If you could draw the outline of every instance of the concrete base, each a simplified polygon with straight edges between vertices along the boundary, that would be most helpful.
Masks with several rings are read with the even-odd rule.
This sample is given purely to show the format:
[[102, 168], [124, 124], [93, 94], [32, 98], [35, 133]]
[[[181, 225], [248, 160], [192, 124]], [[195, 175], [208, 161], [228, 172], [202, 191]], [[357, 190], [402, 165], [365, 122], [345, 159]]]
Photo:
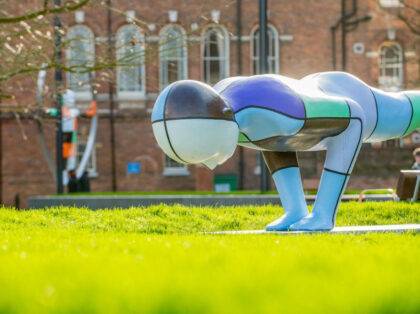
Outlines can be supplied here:
[[318, 234], [322, 233], [329, 234], [352, 234], [375, 233], [379, 233], [392, 232], [396, 233], [407, 232], [411, 232], [420, 233], [420, 224], [401, 224], [399, 225], [385, 225], [363, 226], [350, 226], [336, 227], [330, 231], [277, 231], [255, 230], [248, 230], [226, 231], [211, 232], [210, 234], [240, 235], [247, 234], [272, 234], [281, 235], [304, 234]]
[[[190, 206], [229, 206], [252, 205], [265, 205], [272, 204], [279, 205], [280, 201], [278, 196], [274, 194], [234, 195], [176, 195], [110, 195], [74, 196], [68, 195], [56, 196], [49, 195], [29, 197], [28, 204], [28, 208], [41, 208], [63, 206], [86, 207], [92, 209], [117, 208], [125, 208], [163, 204], [180, 204]], [[370, 201], [389, 201], [394, 199], [391, 195], [367, 195], [365, 200]], [[341, 201], [358, 201], [358, 195], [344, 195]], [[306, 199], [309, 204], [313, 203], [315, 199], [315, 195], [307, 195]]]

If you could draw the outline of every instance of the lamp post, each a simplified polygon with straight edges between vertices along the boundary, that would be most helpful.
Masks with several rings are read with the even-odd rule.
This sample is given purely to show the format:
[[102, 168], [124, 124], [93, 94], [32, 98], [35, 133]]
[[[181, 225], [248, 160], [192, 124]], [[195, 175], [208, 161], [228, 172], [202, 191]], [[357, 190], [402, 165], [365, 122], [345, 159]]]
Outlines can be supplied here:
[[[114, 92], [114, 80], [112, 77], [109, 83], [109, 88], [108, 92], [109, 96], [109, 106], [110, 112], [109, 116], [110, 126], [110, 145], [111, 167], [111, 181], [112, 191], [117, 191], [116, 165], [116, 154], [115, 131], [115, 115]], [[107, 0], [107, 23], [108, 57], [110, 63], [114, 54], [113, 48], [112, 27], [112, 0]]]
[[[56, 169], [57, 175], [56, 188], [57, 194], [61, 194], [64, 192], [63, 179], [63, 154], [62, 149], [63, 145], [62, 126], [62, 108], [63, 100], [62, 93], [63, 81], [62, 58], [62, 33], [61, 35], [62, 28], [61, 19], [57, 13], [54, 17], [54, 53], [55, 75], [55, 99], [57, 112], [56, 125]], [[54, 0], [54, 5], [57, 7], [61, 6], [61, 0]]]
[[[237, 45], [236, 50], [237, 56], [236, 54], [237, 64], [237, 75], [240, 76], [243, 74], [242, 63], [242, 0], [237, 0], [236, 5], [236, 25]], [[245, 166], [244, 153], [244, 149], [241, 145], [238, 148], [239, 161], [238, 162], [238, 175], [239, 173], [238, 182], [238, 189], [243, 191], [244, 187], [244, 172]]]
[[[268, 52], [267, 27], [267, 0], [259, 0], [259, 60], [259, 74], [264, 74], [268, 72], [268, 60], [267, 56]], [[260, 153], [260, 191], [263, 192], [268, 190], [269, 183], [268, 180], [268, 171], [263, 158], [262, 153]]]

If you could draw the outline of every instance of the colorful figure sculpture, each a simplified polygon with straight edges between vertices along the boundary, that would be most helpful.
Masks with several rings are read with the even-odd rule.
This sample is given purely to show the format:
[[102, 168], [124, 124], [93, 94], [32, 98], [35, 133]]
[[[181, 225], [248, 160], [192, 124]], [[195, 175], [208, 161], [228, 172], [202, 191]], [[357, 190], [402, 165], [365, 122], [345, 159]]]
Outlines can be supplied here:
[[[72, 90], [67, 90], [63, 95], [62, 118], [63, 146], [63, 160], [65, 164], [65, 168], [63, 171], [63, 181], [64, 185], [67, 185], [69, 181], [69, 173], [73, 171], [77, 179], [83, 175], [86, 169], [88, 158], [89, 158], [95, 141], [97, 125], [97, 107], [95, 98], [92, 100], [87, 110], [82, 114], [76, 105], [75, 94]], [[86, 149], [79, 164], [77, 158], [78, 124], [78, 117], [81, 116], [94, 119], [88, 138], [88, 142], [86, 146]], [[54, 117], [58, 115], [56, 108], [50, 108], [46, 110], [48, 114]]]
[[[152, 115], [153, 131], [159, 145], [169, 157], [183, 164], [203, 164], [213, 169], [233, 155], [237, 144], [261, 151], [278, 190], [285, 215], [268, 225], [266, 229], [271, 231], [292, 230], [329, 230], [334, 227], [337, 208], [361, 146], [362, 142], [376, 142], [405, 136], [420, 127], [420, 91], [389, 93], [371, 87], [352, 75], [341, 72], [325, 72], [311, 75], [299, 80], [277, 75], [260, 75], [248, 77], [234, 77], [223, 80], [212, 87], [196, 81], [188, 80], [176, 82], [165, 88], [156, 101]], [[312, 213], [308, 213], [295, 151], [327, 150], [326, 159]]]

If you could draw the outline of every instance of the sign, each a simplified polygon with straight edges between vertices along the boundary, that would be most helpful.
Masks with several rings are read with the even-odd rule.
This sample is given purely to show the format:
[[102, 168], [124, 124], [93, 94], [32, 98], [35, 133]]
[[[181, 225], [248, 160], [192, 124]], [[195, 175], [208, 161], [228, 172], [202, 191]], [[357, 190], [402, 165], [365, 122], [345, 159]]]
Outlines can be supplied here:
[[141, 163], [139, 162], [128, 162], [127, 165], [127, 174], [140, 174], [141, 172]]
[[231, 185], [228, 183], [217, 183], [214, 185], [214, 189], [216, 191], [214, 192], [221, 193], [231, 192]]

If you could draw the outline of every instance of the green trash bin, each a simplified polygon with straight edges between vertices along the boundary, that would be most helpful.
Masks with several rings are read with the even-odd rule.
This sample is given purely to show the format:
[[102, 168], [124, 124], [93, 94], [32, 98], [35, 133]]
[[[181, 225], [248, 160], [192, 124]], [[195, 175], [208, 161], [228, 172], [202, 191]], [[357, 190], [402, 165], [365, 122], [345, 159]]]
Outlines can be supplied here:
[[218, 174], [214, 176], [214, 191], [217, 192], [227, 192], [236, 191], [238, 187], [238, 178], [236, 174]]

